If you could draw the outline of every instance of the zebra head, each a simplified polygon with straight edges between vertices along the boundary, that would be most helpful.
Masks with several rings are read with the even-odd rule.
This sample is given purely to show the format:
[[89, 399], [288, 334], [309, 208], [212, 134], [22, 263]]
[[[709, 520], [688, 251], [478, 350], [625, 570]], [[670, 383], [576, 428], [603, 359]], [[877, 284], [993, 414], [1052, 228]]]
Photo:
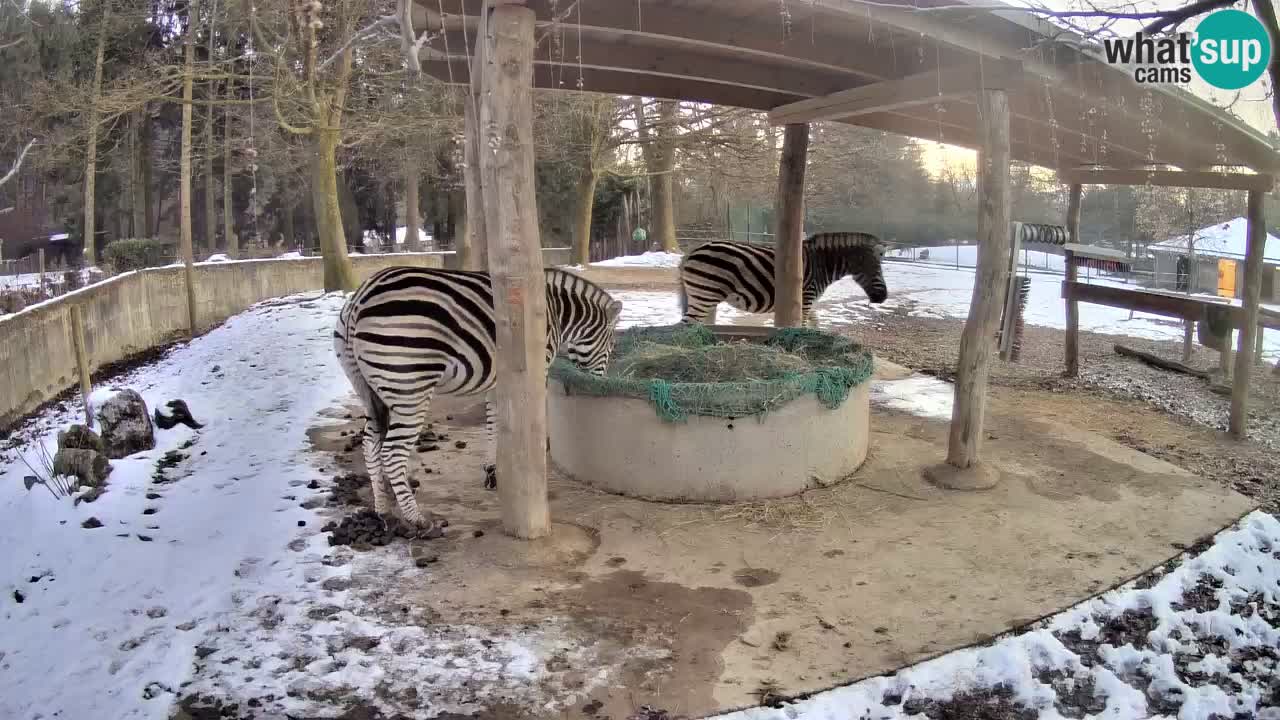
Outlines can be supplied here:
[[601, 293], [597, 302], [587, 302], [576, 314], [575, 320], [562, 328], [561, 343], [562, 350], [569, 360], [582, 369], [596, 376], [604, 376], [614, 347], [616, 324], [623, 306], [621, 302]]
[[816, 285], [820, 295], [821, 291], [844, 276], [851, 276], [862, 288], [872, 304], [883, 303], [887, 298], [887, 287], [884, 280], [881, 261], [885, 251], [885, 245], [874, 235], [858, 232], [817, 233], [805, 242], [806, 273]]
[[867, 295], [871, 303], [876, 304], [883, 303], [887, 298], [887, 286], [884, 279], [882, 267], [882, 260], [885, 250], [885, 245], [877, 243], [873, 246], [861, 248], [857, 251], [859, 256], [850, 267], [850, 273]]

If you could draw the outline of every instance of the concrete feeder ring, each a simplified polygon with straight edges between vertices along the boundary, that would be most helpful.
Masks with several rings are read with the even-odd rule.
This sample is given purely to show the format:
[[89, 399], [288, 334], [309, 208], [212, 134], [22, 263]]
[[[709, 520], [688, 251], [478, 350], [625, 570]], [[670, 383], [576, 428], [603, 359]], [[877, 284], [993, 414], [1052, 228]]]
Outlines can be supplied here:
[[869, 443], [870, 381], [849, 388], [848, 396], [837, 407], [829, 407], [813, 393], [805, 393], [762, 415], [736, 418], [690, 414], [684, 422], [664, 422], [648, 399], [587, 394], [570, 389], [563, 380], [554, 376], [549, 381], [547, 416], [551, 461], [562, 472], [580, 482], [608, 492], [654, 501], [729, 503], [785, 497], [841, 482], [858, 469], [866, 458]]

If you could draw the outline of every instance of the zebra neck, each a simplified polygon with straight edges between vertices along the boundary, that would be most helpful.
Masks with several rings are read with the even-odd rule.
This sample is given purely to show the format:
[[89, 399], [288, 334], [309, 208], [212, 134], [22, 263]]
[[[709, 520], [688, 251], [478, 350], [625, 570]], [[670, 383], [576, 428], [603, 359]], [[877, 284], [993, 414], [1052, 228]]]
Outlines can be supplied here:
[[848, 272], [846, 260], [842, 255], [809, 248], [806, 248], [804, 254], [804, 272], [805, 288], [814, 290], [819, 294], [828, 287], [836, 282]]

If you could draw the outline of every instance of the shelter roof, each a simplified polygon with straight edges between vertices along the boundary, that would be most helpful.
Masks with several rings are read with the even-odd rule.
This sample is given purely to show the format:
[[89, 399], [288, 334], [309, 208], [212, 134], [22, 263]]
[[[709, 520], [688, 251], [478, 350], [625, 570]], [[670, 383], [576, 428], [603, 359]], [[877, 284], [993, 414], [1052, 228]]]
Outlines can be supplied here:
[[[1248, 223], [1246, 218], [1238, 217], [1227, 222], [1211, 225], [1200, 229], [1191, 235], [1181, 235], [1149, 246], [1149, 251], [1182, 254], [1186, 252], [1189, 240], [1194, 237], [1194, 247], [1197, 255], [1239, 259], [1244, 258], [1246, 253]], [[1280, 262], [1280, 239], [1271, 234], [1267, 234], [1264, 256], [1265, 262]]]

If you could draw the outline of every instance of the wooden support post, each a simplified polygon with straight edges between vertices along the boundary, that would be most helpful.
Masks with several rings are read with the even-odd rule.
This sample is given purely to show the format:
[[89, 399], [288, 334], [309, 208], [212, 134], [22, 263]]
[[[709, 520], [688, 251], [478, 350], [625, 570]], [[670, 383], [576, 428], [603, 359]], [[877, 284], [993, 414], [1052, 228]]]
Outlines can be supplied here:
[[1264, 364], [1263, 354], [1264, 348], [1264, 328], [1261, 326], [1257, 326], [1255, 333], [1254, 356], [1254, 365], [1260, 366]]
[[480, 144], [483, 134], [480, 128], [480, 105], [483, 96], [485, 61], [484, 53], [487, 45], [487, 27], [482, 17], [471, 63], [470, 84], [466, 92], [464, 104], [464, 175], [466, 214], [464, 231], [455, 236], [455, 249], [459, 268], [467, 270], [482, 270], [489, 267], [483, 173], [481, 167]]
[[1184, 320], [1182, 354], [1182, 362], [1186, 363], [1190, 362], [1193, 349], [1194, 328], [1195, 322], [1189, 319]]
[[[1066, 299], [1065, 372], [1066, 377], [1077, 377], [1079, 373], [1079, 303], [1073, 299]], [[1080, 244], [1079, 227], [1080, 223], [1083, 186], [1078, 183], [1070, 185], [1066, 221], [1069, 244]], [[1078, 269], [1073, 252], [1068, 250], [1064, 254], [1066, 281], [1075, 283], [1078, 279]]]
[[[804, 272], [803, 257], [804, 186], [809, 138], [809, 127], [807, 123], [786, 124], [779, 170], [776, 203], [777, 213], [775, 231], [775, 327], [798, 327], [804, 324], [802, 297]], [[748, 224], [748, 244], [750, 235]]]
[[993, 486], [997, 478], [989, 468], [983, 473], [977, 468], [982, 440], [987, 387], [995, 334], [1004, 297], [1009, 256], [1011, 203], [1009, 171], [1010, 155], [1010, 113], [1008, 95], [1004, 89], [983, 89], [978, 96], [979, 132], [981, 139], [978, 161], [978, 213], [977, 232], [979, 247], [972, 301], [962, 336], [957, 367], [952, 420], [950, 429], [947, 465], [965, 472], [932, 473], [931, 479], [940, 484], [960, 489], [977, 489]]
[[1228, 329], [1222, 340], [1222, 344], [1219, 353], [1219, 368], [1224, 382], [1229, 382], [1233, 375], [1234, 358], [1235, 354], [1233, 346], [1234, 335], [1232, 329]]
[[44, 297], [46, 286], [46, 261], [44, 248], [37, 248], [38, 280], [41, 297]]
[[71, 330], [72, 340], [78, 371], [83, 403], [85, 410], [86, 426], [93, 429], [93, 410], [90, 402], [91, 388], [90, 371], [85, 340], [83, 310], [80, 305], [71, 305], [70, 310]]
[[1263, 260], [1266, 237], [1264, 192], [1254, 189], [1248, 193], [1247, 242], [1243, 288], [1243, 319], [1241, 325], [1238, 350], [1235, 361], [1235, 373], [1232, 389], [1229, 429], [1231, 436], [1237, 439], [1247, 438], [1247, 408], [1253, 361], [1255, 337], [1259, 333], [1258, 322]]
[[546, 477], [546, 298], [535, 194], [532, 95], [535, 11], [520, 5], [496, 4], [488, 16], [482, 41], [486, 55], [483, 75], [484, 91], [479, 104], [479, 147], [484, 190], [485, 226], [494, 241], [488, 244], [488, 260], [493, 283], [497, 335], [496, 396], [497, 469], [504, 531], [521, 539], [541, 538], [550, 532]]

